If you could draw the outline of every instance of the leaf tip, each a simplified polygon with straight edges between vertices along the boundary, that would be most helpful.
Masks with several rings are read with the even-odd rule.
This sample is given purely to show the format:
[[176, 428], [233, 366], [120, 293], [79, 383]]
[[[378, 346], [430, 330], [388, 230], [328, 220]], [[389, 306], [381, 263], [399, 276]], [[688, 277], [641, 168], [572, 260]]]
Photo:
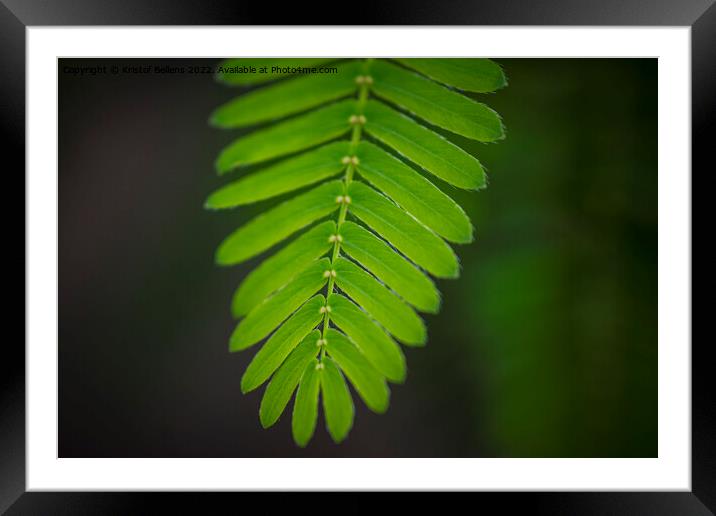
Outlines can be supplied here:
[[430, 305], [424, 305], [426, 306], [420, 308], [421, 310], [422, 311], [429, 314], [434, 315], [438, 314], [440, 312], [440, 308], [441, 304], [438, 300], [438, 302]]
[[379, 404], [374, 404], [369, 407], [374, 413], [381, 415], [386, 413], [389, 407], [390, 403], [390, 392], [386, 385], [385, 387], [386, 394], [385, 398], [381, 400]]
[[219, 110], [217, 110], [212, 113], [208, 119], [208, 124], [210, 127], [217, 128], [224, 128], [223, 124], [221, 122], [221, 118], [219, 115]]
[[234, 353], [232, 352], [237, 352], [242, 350], [242, 348], [239, 344], [238, 339], [237, 339], [232, 336], [232, 337], [229, 342], [229, 352]]
[[278, 418], [273, 418], [269, 416], [264, 408], [263, 402], [259, 411], [259, 417], [260, 423], [263, 429], [267, 429], [274, 425], [277, 422]]
[[234, 352], [241, 351], [247, 348], [251, 343], [247, 342], [246, 338], [244, 337], [245, 333], [242, 330], [242, 324], [238, 323], [231, 335], [229, 341], [229, 348], [230, 352]]
[[352, 427], [352, 424], [345, 429], [341, 429], [337, 431], [332, 431], [329, 426], [328, 430], [331, 437], [335, 444], [341, 444], [348, 436]]
[[416, 339], [416, 340], [413, 344], [414, 347], [425, 347], [427, 344], [428, 340], [427, 335], [427, 331], [423, 328], [424, 330], [419, 339]]
[[400, 371], [393, 372], [390, 376], [387, 377], [390, 382], [397, 384], [401, 384], [405, 383], [407, 376], [407, 371], [404, 364]]
[[216, 252], [214, 257], [214, 261], [216, 265], [222, 266], [226, 266], [231, 265], [230, 261], [227, 258], [221, 248], [219, 248]]
[[302, 437], [298, 437], [294, 435], [294, 441], [297, 446], [301, 448], [306, 448], [310, 440], [310, 437], [306, 438]]
[[250, 392], [256, 388], [257, 386], [250, 382], [247, 378], [246, 373], [244, 373], [241, 380], [241, 384], [240, 386], [242, 394], [246, 394]]
[[471, 223], [469, 227], [469, 231], [466, 235], [466, 238], [464, 243], [467, 244], [473, 243], [475, 240], [475, 228]]
[[206, 210], [215, 211], [219, 210], [220, 205], [219, 207], [216, 203], [214, 194], [211, 194], [204, 202], [203, 208]]
[[498, 90], [507, 87], [509, 83], [508, 78], [503, 68], [499, 63], [492, 61], [496, 66], [499, 70], [499, 75], [497, 81], [497, 85], [495, 89]]
[[230, 247], [227, 243], [228, 243], [228, 239], [219, 245], [215, 252], [214, 259], [216, 265], [223, 266], [228, 266], [235, 265], [241, 262], [243, 260], [236, 260]]
[[496, 132], [497, 136], [492, 140], [493, 142], [502, 140], [506, 138], [506, 128], [501, 116], [498, 115], [499, 125], [499, 126]]
[[233, 161], [229, 161], [223, 152], [222, 152], [214, 162], [214, 167], [217, 175], [222, 176], [226, 174], [235, 168], [239, 166], [240, 163], [237, 163]]
[[234, 319], [238, 319], [246, 315], [248, 311], [244, 307], [242, 302], [235, 297], [232, 303], [231, 308], [231, 315]]

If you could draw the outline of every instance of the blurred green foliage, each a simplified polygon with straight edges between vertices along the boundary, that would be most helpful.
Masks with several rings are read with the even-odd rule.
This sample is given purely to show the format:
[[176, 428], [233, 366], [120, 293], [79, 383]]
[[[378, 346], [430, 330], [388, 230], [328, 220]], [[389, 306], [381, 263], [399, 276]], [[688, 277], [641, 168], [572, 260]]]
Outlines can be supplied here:
[[504, 118], [509, 137], [497, 145], [477, 145], [467, 141], [459, 142], [478, 156], [491, 172], [489, 188], [478, 195], [458, 195], [477, 227], [477, 242], [460, 250], [464, 274], [458, 285], [441, 284], [457, 328], [466, 322], [464, 341], [471, 343], [452, 352], [468, 356], [475, 371], [472, 395], [484, 409], [475, 414], [475, 433], [488, 441], [489, 454], [504, 456], [657, 456], [657, 64], [656, 60], [501, 60], [511, 84], [487, 100]]

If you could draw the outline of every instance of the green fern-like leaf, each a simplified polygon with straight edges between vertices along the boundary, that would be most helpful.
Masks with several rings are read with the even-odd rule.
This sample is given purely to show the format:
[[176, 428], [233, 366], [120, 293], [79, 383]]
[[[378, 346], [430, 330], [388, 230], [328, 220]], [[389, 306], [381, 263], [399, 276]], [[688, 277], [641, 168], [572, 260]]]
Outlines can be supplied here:
[[[293, 240], [265, 258], [238, 286], [232, 302], [232, 314], [240, 320], [230, 338], [230, 351], [241, 351], [265, 340], [240, 380], [243, 393], [267, 384], [258, 414], [265, 429], [275, 424], [296, 392], [292, 416], [292, 434], [297, 445], [305, 447], [314, 434], [321, 398], [329, 435], [337, 442], [344, 440], [353, 426], [354, 406], [348, 382], [369, 409], [379, 414], [387, 411], [390, 395], [388, 382], [403, 383], [408, 372], [401, 346], [424, 346], [428, 332], [418, 312], [437, 313], [441, 299], [432, 277], [457, 278], [460, 269], [458, 259], [450, 244], [466, 244], [473, 240], [473, 226], [462, 208], [431, 180], [431, 176], [460, 189], [477, 190], [486, 186], [484, 169], [477, 159], [435, 131], [433, 126], [484, 143], [504, 138], [502, 120], [493, 110], [461, 92], [489, 93], [507, 85], [502, 69], [489, 59], [456, 59], [336, 60], [310, 59], [234, 59], [223, 62], [217, 79], [231, 86], [259, 86], [215, 110], [210, 123], [223, 129], [260, 126], [223, 149], [215, 163], [219, 175], [240, 172], [249, 165], [259, 170], [241, 176], [208, 196], [207, 209], [227, 209], [288, 195], [288, 199], [245, 222], [219, 245], [215, 258], [219, 265], [239, 264], [275, 248], [291, 236]], [[301, 74], [306, 67], [332, 67], [336, 73]], [[239, 67], [262, 70], [266, 73], [231, 73]]]

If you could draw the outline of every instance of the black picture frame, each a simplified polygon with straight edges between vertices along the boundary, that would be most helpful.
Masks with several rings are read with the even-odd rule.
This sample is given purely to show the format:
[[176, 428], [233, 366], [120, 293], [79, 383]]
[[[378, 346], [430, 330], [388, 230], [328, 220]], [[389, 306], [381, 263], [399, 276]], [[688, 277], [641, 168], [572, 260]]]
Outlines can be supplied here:
[[[716, 8], [713, 0], [556, 0], [533, 3], [510, 0], [435, 2], [412, 0], [408, 2], [383, 2], [357, 12], [354, 19], [341, 21], [356, 25], [637, 25], [690, 26], [692, 30], [692, 168], [713, 171], [712, 160], [707, 168], [708, 133], [712, 135], [716, 110]], [[0, 122], [4, 163], [8, 163], [6, 179], [13, 177], [20, 183], [25, 164], [25, 28], [41, 25], [217, 25], [280, 24], [301, 21], [314, 25], [324, 21], [335, 25], [336, 20], [323, 20], [304, 4], [279, 8], [251, 3], [204, 1], [74, 0], [0, 0], [0, 61], [3, 78], [0, 82]], [[6, 333], [0, 363], [0, 510], [9, 514], [117, 514], [165, 511], [172, 505], [202, 513], [217, 513], [219, 504], [229, 500], [235, 512], [234, 494], [210, 495], [131, 493], [51, 493], [25, 492], [25, 365], [24, 340]], [[716, 510], [716, 407], [708, 341], [693, 339], [692, 346], [692, 492], [592, 493], [481, 493], [479, 503], [499, 503], [501, 510], [516, 509], [545, 514], [714, 514]], [[23, 223], [23, 252], [19, 254], [19, 236], [11, 249], [6, 243], [6, 257], [11, 256], [14, 271], [25, 267], [25, 227]], [[19, 227], [15, 220], [20, 209], [3, 204], [8, 227]], [[7, 188], [10, 197], [24, 201], [24, 178], [18, 189]], [[12, 310], [25, 311], [25, 303], [14, 302]], [[7, 310], [7, 320], [19, 325], [20, 314], [13, 318]], [[20, 274], [7, 274], [20, 282]]]

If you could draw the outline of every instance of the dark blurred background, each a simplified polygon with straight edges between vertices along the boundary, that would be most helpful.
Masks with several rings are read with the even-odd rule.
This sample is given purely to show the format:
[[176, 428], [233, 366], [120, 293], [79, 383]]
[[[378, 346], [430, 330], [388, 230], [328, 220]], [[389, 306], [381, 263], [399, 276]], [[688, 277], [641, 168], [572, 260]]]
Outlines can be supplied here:
[[63, 72], [65, 66], [159, 65], [164, 66], [215, 65], [214, 60], [60, 60], [59, 66], [59, 452], [61, 457], [423, 456], [568, 457], [636, 457], [657, 455], [657, 60], [649, 59], [498, 59], [508, 73], [509, 87], [494, 94], [475, 96], [502, 114], [509, 135], [505, 141], [486, 145], [449, 137], [478, 156], [489, 171], [489, 188], [476, 194], [446, 188], [469, 213], [477, 228], [475, 243], [457, 248], [464, 268], [460, 280], [438, 282], [444, 298], [441, 314], [428, 317], [429, 341], [425, 349], [406, 349], [409, 371], [407, 384], [393, 388], [390, 411], [380, 416], [369, 412], [358, 399], [355, 425], [345, 444], [332, 444], [321, 419], [313, 442], [303, 451], [293, 445], [287, 413], [273, 429], [263, 431], [257, 417], [262, 389], [245, 396], [240, 393], [240, 377], [254, 352], [229, 354], [227, 341], [234, 326], [228, 308], [237, 283], [257, 261], [227, 270], [213, 265], [214, 248], [228, 233], [267, 204], [220, 213], [203, 211], [206, 195], [225, 182], [214, 175], [213, 162], [220, 149], [241, 132], [212, 130], [206, 120], [213, 109], [239, 92], [215, 83], [210, 75], [140, 73], [81, 75]]

